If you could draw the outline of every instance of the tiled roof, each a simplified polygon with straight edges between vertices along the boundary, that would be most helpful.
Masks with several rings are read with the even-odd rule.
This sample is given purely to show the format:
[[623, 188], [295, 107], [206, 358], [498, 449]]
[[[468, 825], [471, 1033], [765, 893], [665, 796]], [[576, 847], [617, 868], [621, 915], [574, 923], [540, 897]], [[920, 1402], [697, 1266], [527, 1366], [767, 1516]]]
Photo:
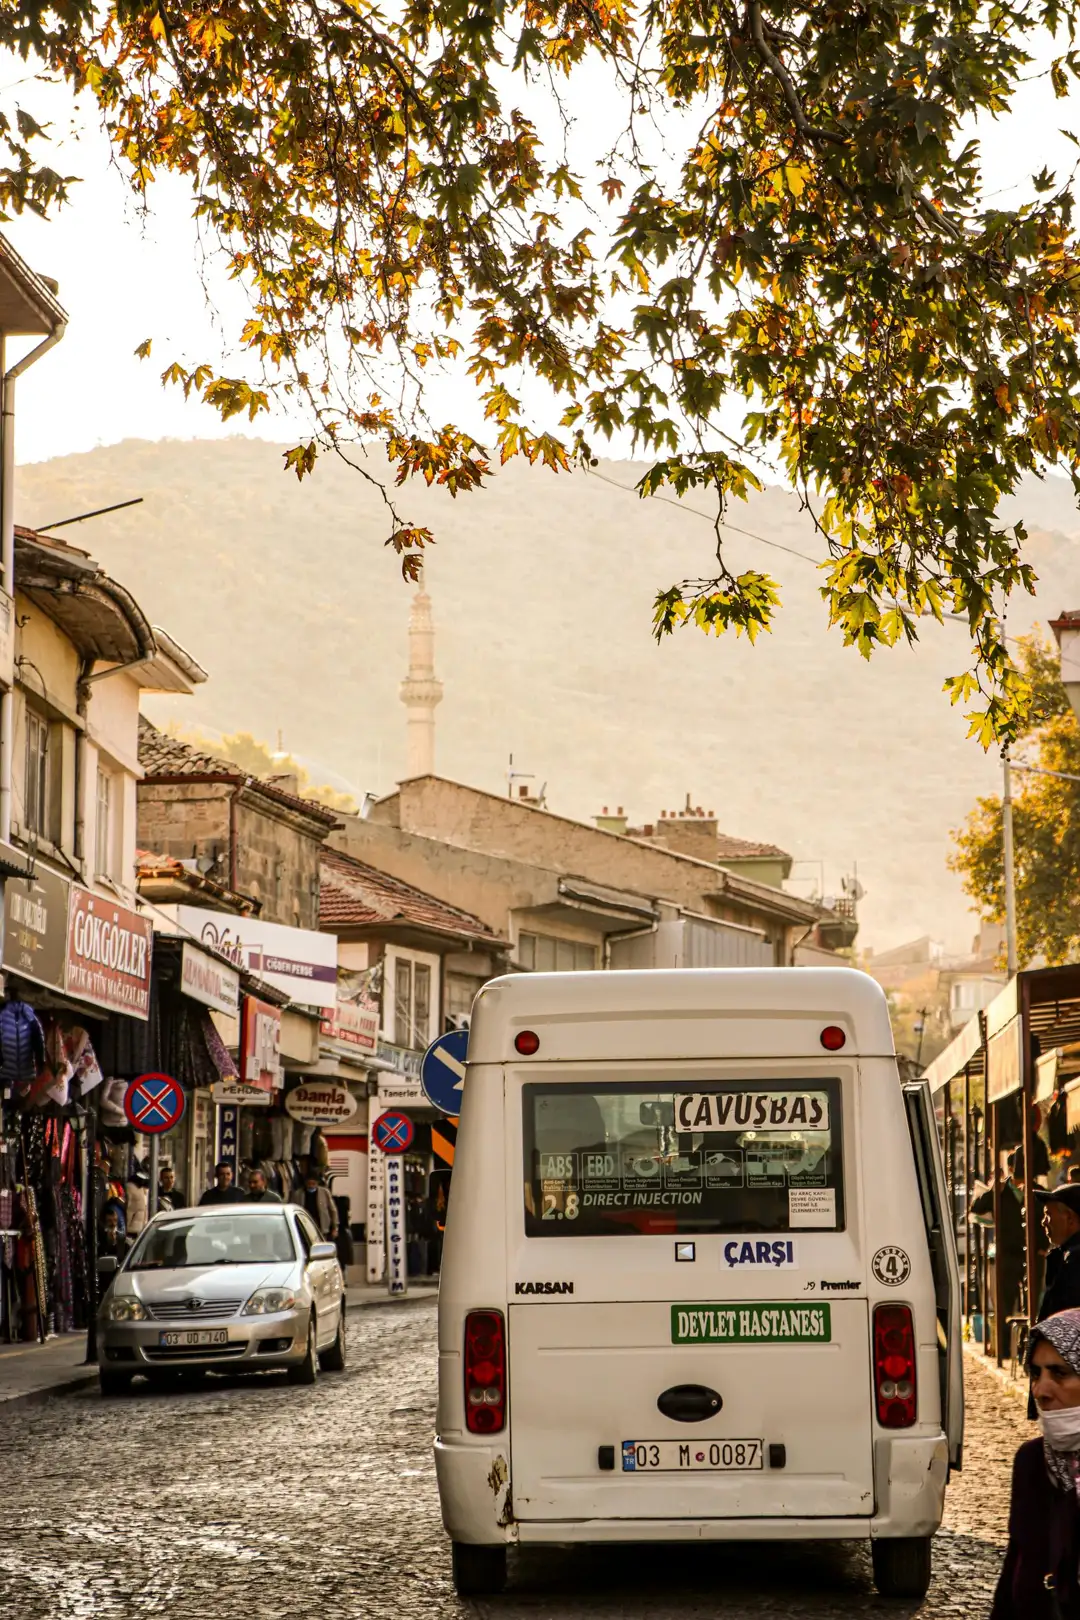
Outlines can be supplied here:
[[477, 917], [437, 899], [352, 857], [335, 850], [324, 849], [321, 854], [320, 897], [320, 928], [369, 926], [381, 923], [406, 924], [445, 935], [499, 943], [498, 936]]
[[761, 857], [789, 858], [788, 853], [777, 846], [771, 844], [744, 840], [718, 831], [716, 838], [716, 859], [721, 862], [727, 859], [747, 859]]
[[258, 913], [261, 903], [253, 897], [231, 889], [225, 884], [184, 864], [180, 859], [164, 854], [138, 849], [136, 853], [136, 874], [138, 884], [158, 882], [174, 883], [197, 894], [231, 904], [243, 912]]
[[216, 780], [244, 784], [268, 798], [305, 814], [331, 828], [338, 825], [337, 815], [310, 799], [300, 797], [256, 777], [251, 777], [232, 762], [196, 749], [179, 739], [162, 732], [141, 714], [139, 724], [139, 759], [147, 780], [178, 781], [186, 778]]

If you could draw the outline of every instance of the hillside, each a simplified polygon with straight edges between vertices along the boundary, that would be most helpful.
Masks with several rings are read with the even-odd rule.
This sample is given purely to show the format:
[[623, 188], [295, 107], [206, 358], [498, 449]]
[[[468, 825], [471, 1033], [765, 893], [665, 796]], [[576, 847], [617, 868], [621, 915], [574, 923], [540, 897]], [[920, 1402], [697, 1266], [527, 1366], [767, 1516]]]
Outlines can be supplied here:
[[[929, 931], [964, 949], [973, 928], [959, 884], [945, 866], [949, 836], [977, 793], [995, 788], [1000, 768], [964, 739], [965, 724], [940, 692], [944, 676], [963, 667], [966, 639], [958, 626], [930, 627], [922, 647], [881, 654], [868, 666], [827, 630], [813, 565], [733, 534], [733, 561], [767, 567], [783, 584], [785, 607], [774, 634], [751, 646], [687, 631], [659, 648], [649, 636], [653, 589], [707, 569], [712, 531], [703, 519], [658, 501], [642, 502], [594, 476], [553, 474], [514, 464], [487, 491], [456, 501], [423, 489], [405, 497], [404, 512], [440, 533], [427, 567], [437, 626], [437, 665], [447, 694], [437, 716], [441, 773], [503, 792], [508, 758], [546, 784], [551, 807], [582, 818], [621, 803], [639, 824], [693, 796], [733, 834], [776, 842], [807, 863], [796, 870], [807, 893], [823, 864], [828, 893], [856, 866], [864, 888], [862, 941], [879, 949]], [[144, 505], [59, 532], [91, 550], [211, 672], [194, 699], [156, 700], [153, 718], [282, 742], [317, 778], [376, 792], [388, 791], [404, 764], [404, 715], [396, 694], [404, 669], [408, 592], [390, 551], [379, 493], [342, 463], [327, 462], [302, 486], [282, 473], [279, 447], [240, 438], [219, 441], [134, 441], [20, 468], [17, 517], [31, 526], [142, 494]], [[1041, 581], [1038, 601], [1017, 604], [1013, 634], [1080, 602], [1077, 554], [1080, 519], [1066, 483], [1033, 484], [1022, 504]], [[772, 488], [731, 514], [732, 521], [781, 545], [812, 554], [813, 536], [790, 495]], [[605, 463], [597, 471], [627, 487], [637, 476], [631, 463]]]

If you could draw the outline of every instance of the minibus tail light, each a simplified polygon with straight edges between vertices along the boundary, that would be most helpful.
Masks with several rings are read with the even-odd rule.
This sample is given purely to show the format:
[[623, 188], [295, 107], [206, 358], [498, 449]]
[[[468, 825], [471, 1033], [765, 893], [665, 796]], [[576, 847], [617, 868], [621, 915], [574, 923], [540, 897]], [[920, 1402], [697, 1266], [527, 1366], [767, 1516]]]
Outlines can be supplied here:
[[522, 1055], [529, 1056], [533, 1055], [539, 1050], [539, 1038], [534, 1031], [525, 1030], [518, 1033], [515, 1038], [514, 1045], [517, 1052]]
[[874, 1355], [875, 1389], [878, 1422], [883, 1427], [893, 1429], [906, 1428], [915, 1424], [917, 1415], [916, 1365], [912, 1314], [909, 1307], [900, 1305], [877, 1306], [874, 1313]]
[[843, 1029], [838, 1026], [832, 1025], [822, 1030], [820, 1037], [821, 1044], [827, 1051], [837, 1051], [843, 1048], [846, 1043], [846, 1035]]
[[505, 1427], [506, 1382], [505, 1328], [502, 1313], [490, 1310], [475, 1310], [467, 1314], [465, 1324], [464, 1372], [466, 1427], [471, 1433], [492, 1434]]

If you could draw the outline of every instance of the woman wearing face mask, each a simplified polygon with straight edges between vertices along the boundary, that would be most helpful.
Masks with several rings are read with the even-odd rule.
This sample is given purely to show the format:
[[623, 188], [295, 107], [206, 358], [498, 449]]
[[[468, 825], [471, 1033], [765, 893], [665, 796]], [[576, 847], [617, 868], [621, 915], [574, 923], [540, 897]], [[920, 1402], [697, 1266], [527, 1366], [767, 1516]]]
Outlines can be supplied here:
[[1032, 1330], [1028, 1360], [1031, 1388], [1042, 1436], [1021, 1446], [1015, 1458], [1011, 1494], [1008, 1547], [991, 1614], [991, 1620], [1080, 1620], [1080, 1319], [1080, 1309], [1071, 1309], [1047, 1318]]

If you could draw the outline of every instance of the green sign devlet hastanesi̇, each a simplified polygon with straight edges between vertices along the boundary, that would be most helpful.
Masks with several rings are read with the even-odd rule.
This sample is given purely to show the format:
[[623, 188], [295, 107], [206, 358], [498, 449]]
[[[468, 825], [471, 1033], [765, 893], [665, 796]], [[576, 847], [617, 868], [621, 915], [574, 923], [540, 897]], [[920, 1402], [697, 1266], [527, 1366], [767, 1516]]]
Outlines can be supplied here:
[[671, 1305], [671, 1342], [675, 1344], [825, 1343], [831, 1342], [831, 1310], [828, 1304], [801, 1305], [777, 1303], [728, 1303]]

